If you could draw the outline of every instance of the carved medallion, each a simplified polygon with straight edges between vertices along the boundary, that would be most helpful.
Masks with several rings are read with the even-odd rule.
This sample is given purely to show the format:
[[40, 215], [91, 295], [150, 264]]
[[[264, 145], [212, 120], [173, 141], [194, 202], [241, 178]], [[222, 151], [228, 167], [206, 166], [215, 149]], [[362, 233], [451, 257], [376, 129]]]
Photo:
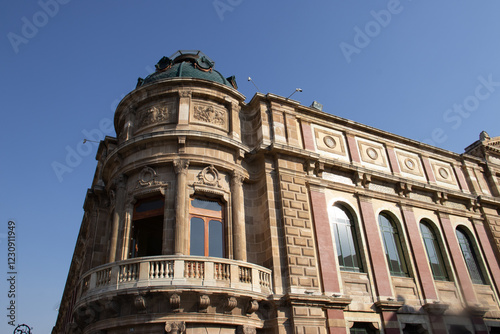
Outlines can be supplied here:
[[370, 159], [375, 160], [378, 158], [378, 154], [376, 150], [375, 149], [370, 147], [366, 151], [367, 155]]
[[156, 185], [161, 185], [161, 182], [157, 181], [157, 174], [155, 170], [153, 168], [149, 167], [144, 167], [141, 171], [139, 175], [139, 180], [138, 180], [136, 188], [144, 187], [148, 187]]
[[413, 170], [415, 169], [416, 165], [413, 159], [407, 158], [404, 161], [405, 165], [408, 169]]
[[335, 139], [331, 136], [325, 136], [323, 139], [325, 145], [330, 148], [334, 148], [336, 147], [336, 143]]
[[438, 172], [440, 176], [444, 179], [448, 179], [449, 175], [448, 171], [444, 168], [440, 167], [442, 168], [439, 168]]
[[219, 185], [220, 178], [219, 174], [216, 168], [212, 165], [210, 165], [202, 170], [198, 175], [198, 180], [195, 184], [201, 184], [216, 187], [221, 187], [220, 183]]

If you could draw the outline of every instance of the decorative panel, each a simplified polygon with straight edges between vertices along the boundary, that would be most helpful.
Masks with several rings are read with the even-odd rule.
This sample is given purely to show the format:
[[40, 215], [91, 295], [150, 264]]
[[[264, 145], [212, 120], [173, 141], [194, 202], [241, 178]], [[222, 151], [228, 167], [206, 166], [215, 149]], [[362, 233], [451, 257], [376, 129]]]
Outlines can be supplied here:
[[419, 155], [398, 149], [394, 149], [396, 154], [398, 163], [402, 174], [411, 178], [422, 180], [425, 180], [425, 176], [423, 167]]
[[174, 123], [176, 120], [176, 110], [174, 102], [165, 102], [156, 104], [143, 109], [136, 114], [136, 118], [137, 130], [151, 125], [164, 124]]
[[457, 180], [456, 179], [453, 168], [452, 168], [451, 164], [433, 159], [429, 159], [431, 166], [435, 176], [437, 182], [443, 184], [441, 185], [446, 185], [453, 186], [453, 188], [458, 188]]
[[318, 126], [313, 126], [314, 128], [315, 142], [317, 150], [329, 153], [335, 158], [339, 158], [343, 160], [348, 160], [347, 149], [344, 134], [341, 132], [325, 128]]
[[229, 118], [227, 109], [223, 105], [212, 102], [208, 102], [200, 100], [192, 100], [192, 109], [190, 115], [190, 122], [212, 126], [223, 130], [228, 131], [229, 127]]
[[363, 139], [356, 138], [359, 151], [360, 152], [361, 160], [364, 163], [369, 164], [374, 167], [378, 167], [384, 170], [389, 171], [388, 161], [385, 149], [383, 144], [376, 142]]

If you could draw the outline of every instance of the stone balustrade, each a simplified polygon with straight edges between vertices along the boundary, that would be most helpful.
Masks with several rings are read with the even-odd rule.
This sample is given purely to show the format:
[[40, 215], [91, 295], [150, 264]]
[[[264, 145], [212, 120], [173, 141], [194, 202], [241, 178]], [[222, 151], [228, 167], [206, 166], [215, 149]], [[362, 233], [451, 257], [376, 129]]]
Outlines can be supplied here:
[[172, 290], [180, 290], [184, 287], [190, 289], [208, 289], [212, 288], [217, 289], [229, 288], [236, 291], [261, 294], [266, 296], [272, 293], [271, 270], [257, 265], [245, 262], [220, 258], [185, 256], [154, 256], [138, 258], [115, 262], [97, 267], [83, 275], [79, 283], [78, 299], [90, 297], [97, 294], [128, 289], [145, 288]]

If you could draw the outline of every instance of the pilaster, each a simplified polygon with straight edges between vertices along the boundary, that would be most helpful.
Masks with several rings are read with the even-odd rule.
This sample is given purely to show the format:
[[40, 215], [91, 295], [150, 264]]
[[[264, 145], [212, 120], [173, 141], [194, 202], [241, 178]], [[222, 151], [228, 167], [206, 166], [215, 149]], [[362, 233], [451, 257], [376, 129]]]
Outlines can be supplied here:
[[116, 184], [116, 189], [115, 206], [113, 214], [112, 232], [111, 235], [109, 255], [109, 262], [115, 262], [117, 254], [118, 237], [120, 226], [123, 222], [124, 211], [126, 190], [126, 177], [123, 173], [115, 180]]
[[177, 175], [177, 191], [175, 209], [176, 216], [175, 235], [175, 255], [182, 255], [186, 254], [187, 226], [187, 200], [186, 196], [187, 176], [189, 164], [189, 160], [179, 159], [173, 162], [175, 172]]
[[231, 182], [232, 194], [232, 217], [234, 245], [234, 257], [236, 260], [247, 261], [246, 242], [245, 219], [245, 212], [244, 201], [243, 186], [244, 176], [240, 173], [235, 171], [232, 176]]

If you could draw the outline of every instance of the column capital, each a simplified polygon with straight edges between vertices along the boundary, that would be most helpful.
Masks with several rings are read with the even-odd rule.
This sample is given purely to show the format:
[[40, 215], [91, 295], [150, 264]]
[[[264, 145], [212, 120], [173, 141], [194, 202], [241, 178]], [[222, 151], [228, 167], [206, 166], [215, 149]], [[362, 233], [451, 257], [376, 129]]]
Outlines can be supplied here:
[[188, 170], [189, 164], [189, 160], [183, 159], [178, 159], [173, 161], [174, 170], [176, 174], [182, 174], [186, 175]]
[[114, 184], [117, 189], [124, 189], [126, 185], [127, 177], [125, 174], [121, 174], [117, 176], [113, 181]]
[[235, 171], [237, 170], [233, 171], [231, 181], [234, 186], [236, 186], [240, 185], [244, 182], [245, 178], [245, 176], [239, 171]]
[[192, 91], [188, 90], [181, 90], [178, 92], [180, 97], [183, 98], [191, 98], [192, 94]]
[[185, 333], [186, 327], [185, 322], [183, 321], [176, 321], [174, 322], [166, 322], [165, 325], [165, 330], [167, 333], [176, 334], [181, 334]]

